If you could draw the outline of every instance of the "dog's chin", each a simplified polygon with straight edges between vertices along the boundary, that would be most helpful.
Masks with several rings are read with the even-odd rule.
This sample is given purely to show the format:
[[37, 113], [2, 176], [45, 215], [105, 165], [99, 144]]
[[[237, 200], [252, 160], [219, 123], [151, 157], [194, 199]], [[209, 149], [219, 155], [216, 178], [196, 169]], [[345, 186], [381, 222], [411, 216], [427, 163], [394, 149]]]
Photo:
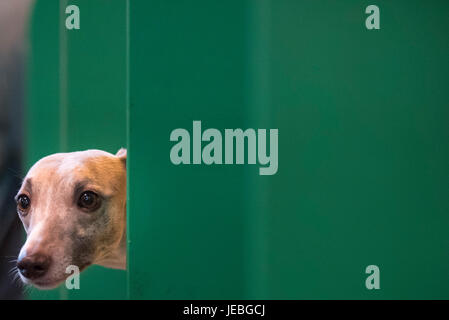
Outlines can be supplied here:
[[60, 284], [64, 282], [64, 280], [59, 280], [61, 281], [35, 281], [31, 283], [29, 283], [41, 290], [49, 290], [57, 288]]
[[[49, 290], [54, 289], [61, 285], [70, 275], [71, 274], [65, 274], [60, 278], [44, 276], [43, 279], [39, 279], [33, 280], [23, 277], [25, 276], [20, 275], [21, 281], [28, 285], [31, 285], [41, 290]], [[79, 268], [80, 272], [84, 271], [87, 267], [91, 265], [90, 263], [85, 263]]]
[[57, 288], [58, 286], [64, 282], [67, 277], [62, 278], [58, 280], [50, 279], [40, 279], [32, 280], [21, 276], [21, 278], [22, 282], [28, 285], [31, 285], [41, 290], [49, 290]]

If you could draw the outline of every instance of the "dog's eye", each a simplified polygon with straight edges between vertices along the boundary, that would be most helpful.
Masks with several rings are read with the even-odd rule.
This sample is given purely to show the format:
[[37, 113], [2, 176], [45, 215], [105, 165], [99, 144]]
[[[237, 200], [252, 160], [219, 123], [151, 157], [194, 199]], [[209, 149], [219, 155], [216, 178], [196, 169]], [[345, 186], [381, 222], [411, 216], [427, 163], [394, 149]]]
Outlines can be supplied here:
[[90, 211], [94, 211], [100, 207], [101, 203], [100, 197], [95, 193], [91, 191], [86, 191], [81, 194], [81, 195], [78, 201], [78, 206], [83, 209]]
[[17, 199], [17, 204], [19, 213], [23, 216], [27, 216], [26, 215], [30, 206], [31, 202], [28, 196], [27, 196], [23, 194], [21, 195], [19, 195]]

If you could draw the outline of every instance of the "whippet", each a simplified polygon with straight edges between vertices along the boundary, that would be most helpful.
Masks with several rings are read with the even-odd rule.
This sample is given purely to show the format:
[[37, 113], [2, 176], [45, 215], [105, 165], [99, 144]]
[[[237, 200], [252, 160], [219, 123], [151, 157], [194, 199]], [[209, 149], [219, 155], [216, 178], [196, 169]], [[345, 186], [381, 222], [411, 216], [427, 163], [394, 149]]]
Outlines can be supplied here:
[[41, 159], [29, 170], [16, 197], [17, 210], [27, 234], [27, 239], [20, 251], [17, 263], [17, 268], [22, 281], [42, 289], [50, 289], [56, 287], [67, 278], [66, 268], [70, 265], [75, 265], [81, 271], [90, 265], [95, 264], [110, 268], [126, 269], [126, 149], [120, 149], [115, 155], [99, 150], [90, 150], [78, 152], [54, 154]]

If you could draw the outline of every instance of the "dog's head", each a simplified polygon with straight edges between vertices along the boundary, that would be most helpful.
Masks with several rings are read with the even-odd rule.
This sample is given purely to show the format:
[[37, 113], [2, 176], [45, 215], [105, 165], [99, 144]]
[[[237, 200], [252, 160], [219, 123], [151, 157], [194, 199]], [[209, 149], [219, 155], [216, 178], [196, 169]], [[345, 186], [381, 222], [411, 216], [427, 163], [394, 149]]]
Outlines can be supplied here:
[[126, 249], [126, 150], [122, 149], [115, 155], [99, 150], [54, 154], [41, 159], [28, 172], [16, 197], [18, 213], [27, 233], [27, 239], [19, 254], [17, 267], [22, 280], [39, 288], [55, 288], [71, 274], [66, 273], [67, 267], [73, 265], [78, 267], [81, 271], [92, 264], [99, 264], [115, 268], [125, 268]]

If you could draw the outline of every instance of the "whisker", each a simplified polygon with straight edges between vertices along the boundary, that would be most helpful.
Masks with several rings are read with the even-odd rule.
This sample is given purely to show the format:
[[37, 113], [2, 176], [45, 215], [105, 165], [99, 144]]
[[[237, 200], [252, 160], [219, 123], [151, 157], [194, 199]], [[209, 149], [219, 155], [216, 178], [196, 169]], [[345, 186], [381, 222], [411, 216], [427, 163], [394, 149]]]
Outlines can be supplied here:
[[17, 178], [21, 180], [22, 181], [23, 181], [23, 177], [21, 173], [10, 167], [5, 168]]
[[22, 288], [23, 284], [23, 282], [21, 280], [20, 276], [18, 272], [17, 271], [14, 275], [12, 282], [14, 284], [20, 288]]
[[14, 273], [18, 272], [18, 270], [17, 266], [13, 266], [15, 267], [12, 267], [8, 273], [8, 275], [12, 276]]
[[5, 256], [0, 256], [0, 258], [17, 258], [17, 256], [13, 255], [3, 255]]

